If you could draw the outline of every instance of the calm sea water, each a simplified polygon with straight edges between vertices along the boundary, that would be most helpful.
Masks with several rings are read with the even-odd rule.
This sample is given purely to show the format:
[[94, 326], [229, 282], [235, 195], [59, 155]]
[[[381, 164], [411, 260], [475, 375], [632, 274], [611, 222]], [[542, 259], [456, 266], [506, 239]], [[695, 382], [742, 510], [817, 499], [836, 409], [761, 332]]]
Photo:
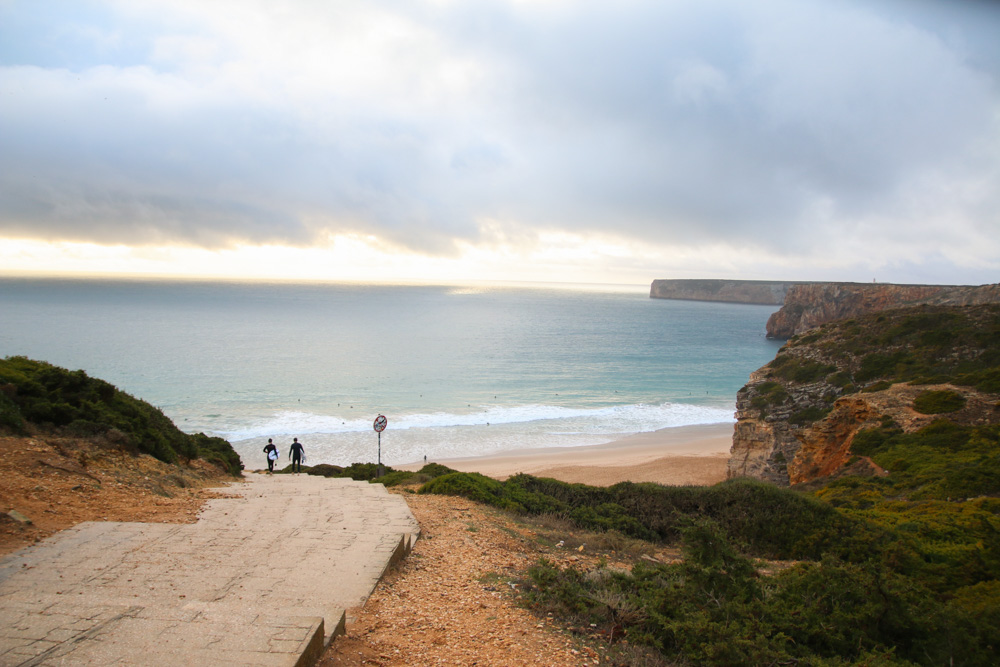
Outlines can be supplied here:
[[[764, 338], [764, 324], [774, 307], [648, 299], [648, 288], [619, 289], [490, 286], [466, 287], [14, 279], [0, 279], [0, 356], [23, 355], [87, 372], [163, 409], [183, 430], [223, 436], [233, 443], [248, 469], [265, 466], [261, 448], [270, 436], [285, 455], [292, 436], [304, 442], [310, 464], [377, 460], [390, 465], [524, 448], [600, 444], [631, 434], [682, 425], [732, 422], [736, 393], [751, 372], [772, 359], [779, 345]], [[389, 420], [380, 442], [371, 423], [381, 413]]]

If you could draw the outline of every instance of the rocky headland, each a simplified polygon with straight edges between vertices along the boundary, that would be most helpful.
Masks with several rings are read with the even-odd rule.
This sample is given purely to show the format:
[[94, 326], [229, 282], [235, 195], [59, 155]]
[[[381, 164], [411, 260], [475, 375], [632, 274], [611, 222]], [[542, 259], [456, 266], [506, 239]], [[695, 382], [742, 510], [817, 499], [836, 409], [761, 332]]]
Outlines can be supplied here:
[[769, 338], [786, 339], [828, 322], [888, 309], [927, 305], [955, 306], [1000, 303], [1000, 284], [973, 286], [943, 285], [913, 285], [878, 283], [810, 282], [702, 279], [658, 279], [651, 282], [650, 298], [753, 304], [782, 306], [767, 320], [766, 333]]
[[798, 283], [777, 281], [698, 279], [657, 279], [652, 282], [650, 290], [650, 298], [772, 305], [780, 305], [784, 303], [787, 291]]
[[912, 433], [941, 420], [968, 427], [1000, 423], [1000, 304], [971, 306], [926, 306], [888, 310], [830, 323], [790, 339], [773, 361], [752, 374], [748, 383], [737, 394], [737, 417], [727, 475], [731, 478], [748, 476], [787, 486], [849, 474], [882, 475], [886, 472], [854, 446], [860, 432]]
[[766, 329], [768, 338], [786, 339], [828, 322], [888, 309], [924, 305], [960, 306], [1000, 302], [1000, 284], [975, 286], [880, 284], [831, 282], [833, 283], [796, 283], [788, 289], [781, 308], [768, 319]]

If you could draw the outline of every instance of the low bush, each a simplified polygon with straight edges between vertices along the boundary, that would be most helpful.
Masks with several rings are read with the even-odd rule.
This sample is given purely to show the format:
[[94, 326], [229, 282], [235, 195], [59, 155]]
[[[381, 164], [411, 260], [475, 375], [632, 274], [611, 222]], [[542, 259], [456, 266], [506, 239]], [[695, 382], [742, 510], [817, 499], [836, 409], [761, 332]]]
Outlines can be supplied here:
[[310, 475], [328, 477], [338, 477], [342, 474], [344, 469], [343, 467], [330, 464], [319, 464], [312, 466], [303, 466], [303, 471]]
[[895, 377], [903, 374], [907, 366], [914, 364], [917, 358], [910, 352], [903, 349], [890, 352], [873, 352], [862, 358], [859, 369], [854, 378], [861, 382], [888, 377]]
[[829, 557], [762, 576], [754, 562], [739, 554], [717, 523], [699, 519], [682, 532], [683, 562], [668, 565], [637, 561], [630, 571], [604, 569], [585, 574], [574, 567], [562, 569], [545, 560], [529, 570], [522, 587], [524, 602], [541, 614], [550, 614], [572, 627], [589, 627], [606, 641], [627, 640], [627, 644], [654, 647], [665, 664], [742, 664], [891, 665], [936, 664], [994, 665], [998, 608], [995, 585], [985, 584], [964, 589], [946, 604], [917, 580], [901, 575], [880, 561], [852, 563]]
[[380, 466], [376, 463], [354, 463], [344, 468], [338, 477], [350, 478], [359, 481], [377, 481], [380, 475], [384, 476], [394, 472], [391, 467], [384, 465]]
[[788, 394], [784, 387], [780, 383], [773, 381], [765, 381], [755, 386], [756, 395], [751, 400], [751, 407], [766, 412], [768, 408], [782, 405], [788, 400]]
[[777, 357], [770, 365], [769, 377], [775, 377], [803, 384], [819, 381], [838, 370], [836, 366], [825, 364], [811, 360], [798, 357], [791, 354], [787, 354]]
[[485, 504], [517, 511], [524, 511], [524, 507], [516, 506], [505, 496], [503, 483], [478, 473], [461, 473], [457, 472], [438, 477], [419, 488], [419, 493], [434, 493], [444, 495], [462, 496]]
[[218, 466], [235, 476], [241, 475], [242, 465], [240, 457], [233, 449], [229, 442], [219, 437], [210, 437], [201, 432], [191, 436], [198, 453], [198, 457]]
[[[851, 444], [851, 453], [872, 457], [873, 462], [889, 470], [889, 477], [883, 482], [886, 497], [903, 498], [910, 500], [965, 498], [1000, 495], [1000, 425], [968, 426], [957, 424], [946, 419], [938, 419], [927, 426], [912, 433], [904, 433], [893, 425], [857, 432]], [[824, 493], [841, 485], [851, 483], [850, 478], [831, 482]]]
[[[329, 464], [320, 464], [313, 466], [303, 466], [302, 471], [311, 475], [333, 478], [349, 478], [359, 481], [368, 481], [374, 483], [379, 483], [389, 487], [405, 484], [423, 484], [434, 478], [454, 471], [440, 464], [427, 464], [419, 471], [415, 472], [409, 471], [395, 470], [388, 466], [383, 465], [380, 477], [378, 463], [354, 463], [346, 467]], [[292, 473], [291, 465], [277, 472], [282, 473]]]
[[532, 515], [556, 513], [569, 519], [578, 527], [590, 530], [613, 530], [630, 537], [666, 543], [674, 541], [696, 518], [710, 518], [724, 528], [731, 539], [755, 556], [775, 558], [814, 558], [831, 551], [848, 560], [870, 557], [889, 537], [885, 532], [840, 514], [827, 504], [793, 491], [750, 479], [733, 480], [710, 487], [672, 487], [655, 484], [621, 483], [606, 489], [519, 474], [503, 482], [474, 473], [453, 473], [438, 478], [424, 485], [418, 492], [461, 496], [503, 509]]
[[[16, 393], [16, 385], [4, 385], [0, 390], [0, 429], [4, 429], [17, 434], [21, 434], [25, 432], [25, 423], [18, 405], [11, 397]], [[3, 391], [4, 387], [10, 387], [7, 391]]]
[[926, 415], [950, 413], [958, 411], [965, 407], [966, 401], [965, 397], [953, 391], [947, 390], [932, 390], [923, 392], [914, 399], [913, 406], [916, 411]]
[[426, 475], [431, 478], [436, 478], [446, 474], [452, 473], [456, 471], [444, 465], [436, 463], [426, 463], [419, 471], [420, 474]]
[[788, 417], [788, 422], [793, 425], [800, 426], [818, 421], [827, 415], [832, 410], [831, 406], [822, 407], [818, 406], [809, 406], [793, 413]]
[[149, 454], [167, 463], [203, 458], [218, 465], [233, 475], [240, 475], [239, 457], [227, 441], [202, 434], [186, 434], [158, 409], [119, 390], [109, 383], [90, 377], [82, 370], [71, 371], [43, 362], [21, 357], [8, 357], [0, 362], [0, 415], [0, 426], [21, 433], [27, 424], [79, 436], [94, 436], [115, 432], [115, 439], [127, 450]]

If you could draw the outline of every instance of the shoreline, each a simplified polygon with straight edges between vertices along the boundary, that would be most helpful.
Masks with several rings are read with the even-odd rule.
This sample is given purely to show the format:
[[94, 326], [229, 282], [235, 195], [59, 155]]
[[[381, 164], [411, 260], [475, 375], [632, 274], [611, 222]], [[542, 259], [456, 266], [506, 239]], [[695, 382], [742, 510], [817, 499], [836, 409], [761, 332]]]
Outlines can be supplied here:
[[[520, 472], [539, 477], [548, 477], [571, 483], [582, 483], [595, 486], [607, 486], [624, 481], [637, 482], [652, 482], [671, 485], [711, 485], [724, 480], [731, 446], [734, 424], [722, 423], [668, 428], [629, 436], [607, 443], [589, 446], [512, 450], [484, 456], [434, 460], [426, 461], [441, 464], [461, 472], [476, 472], [501, 480]], [[424, 465], [423, 461], [392, 467], [399, 470], [417, 471]]]

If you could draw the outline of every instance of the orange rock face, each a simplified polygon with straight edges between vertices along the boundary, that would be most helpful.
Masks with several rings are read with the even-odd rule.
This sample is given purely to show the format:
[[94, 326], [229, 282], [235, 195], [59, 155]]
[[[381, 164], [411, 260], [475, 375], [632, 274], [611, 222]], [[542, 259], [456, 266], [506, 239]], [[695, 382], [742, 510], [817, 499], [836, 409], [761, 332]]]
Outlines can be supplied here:
[[836, 401], [832, 409], [825, 417], [802, 428], [797, 428], [783, 420], [768, 421], [753, 410], [739, 411], [727, 474], [729, 478], [747, 476], [770, 481], [783, 486], [792, 486], [838, 475], [850, 467], [851, 474], [881, 475], [886, 473], [866, 457], [855, 456], [850, 447], [857, 433], [868, 428], [876, 428], [884, 418], [890, 419], [903, 431], [909, 433], [925, 427], [939, 416], [919, 414], [912, 408], [915, 397], [927, 390], [947, 390], [962, 394], [968, 402], [962, 410], [949, 414], [948, 418], [959, 423], [982, 424], [996, 421], [998, 408], [994, 397], [969, 388], [950, 385], [920, 385], [896, 384], [882, 391], [849, 395]]

